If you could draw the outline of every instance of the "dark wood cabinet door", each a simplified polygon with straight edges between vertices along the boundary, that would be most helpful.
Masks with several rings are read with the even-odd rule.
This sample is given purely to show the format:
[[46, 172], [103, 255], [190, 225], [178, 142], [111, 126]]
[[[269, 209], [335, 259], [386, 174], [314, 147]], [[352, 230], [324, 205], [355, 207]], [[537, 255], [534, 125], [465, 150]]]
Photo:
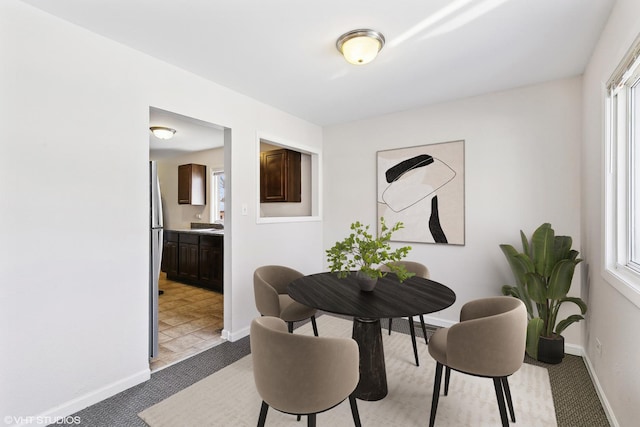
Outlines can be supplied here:
[[223, 281], [223, 271], [224, 267], [223, 256], [223, 249], [214, 248], [210, 256], [210, 264], [213, 268], [210, 281], [214, 289], [222, 293], [224, 288]]
[[178, 166], [178, 204], [202, 205], [206, 205], [206, 165], [192, 164], [186, 164]]
[[219, 292], [223, 292], [223, 251], [222, 247], [224, 238], [216, 236], [201, 236], [200, 240], [199, 281], [202, 285]]
[[162, 265], [162, 270], [170, 276], [174, 276], [178, 274], [178, 243], [171, 241], [165, 241], [163, 246]]
[[265, 203], [270, 202], [301, 202], [301, 153], [290, 150], [282, 149], [263, 152], [261, 154], [261, 172], [260, 176], [261, 198], [261, 202]]
[[178, 244], [178, 276], [184, 277], [185, 279], [194, 280], [198, 280], [198, 235], [189, 233], [178, 233], [180, 237]]
[[176, 276], [178, 273], [178, 251], [179, 233], [168, 230], [163, 232], [163, 250], [161, 262], [161, 270], [165, 272], [169, 276]]
[[191, 170], [190, 165], [180, 165], [178, 168], [178, 204], [190, 204], [191, 198]]
[[199, 261], [198, 244], [191, 244], [179, 243], [178, 268], [178, 275], [191, 280], [197, 280], [199, 272], [198, 263]]
[[201, 281], [208, 284], [211, 280], [213, 271], [212, 270], [210, 261], [212, 258], [212, 247], [201, 246], [199, 250], [199, 277]]

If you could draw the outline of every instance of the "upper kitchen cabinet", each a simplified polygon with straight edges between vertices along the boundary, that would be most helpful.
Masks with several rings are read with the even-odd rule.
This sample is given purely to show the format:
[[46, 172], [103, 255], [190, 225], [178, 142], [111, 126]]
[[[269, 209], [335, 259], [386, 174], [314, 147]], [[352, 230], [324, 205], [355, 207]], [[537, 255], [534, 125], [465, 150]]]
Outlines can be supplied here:
[[277, 149], [268, 151], [261, 152], [260, 181], [260, 199], [261, 203], [277, 202], [301, 202], [301, 153], [287, 149]]
[[185, 164], [178, 167], [178, 204], [186, 204], [202, 206], [206, 205], [206, 166], [197, 164]]

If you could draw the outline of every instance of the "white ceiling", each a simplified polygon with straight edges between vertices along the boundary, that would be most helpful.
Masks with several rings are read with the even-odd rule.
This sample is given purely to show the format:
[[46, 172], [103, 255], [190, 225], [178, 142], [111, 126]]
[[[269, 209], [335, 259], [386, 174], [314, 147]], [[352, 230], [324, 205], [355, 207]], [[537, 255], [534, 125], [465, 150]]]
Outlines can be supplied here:
[[171, 128], [176, 130], [174, 137], [169, 140], [162, 140], [157, 138], [149, 131], [150, 159], [155, 160], [177, 156], [191, 152], [207, 150], [224, 146], [224, 131], [222, 127], [203, 121], [152, 107], [149, 110], [149, 126], [162, 126]]
[[[410, 109], [425, 105], [582, 74], [615, 0], [410, 0], [394, 1], [372, 0], [191, 0], [187, 2], [152, 0], [22, 0], [27, 3], [81, 26], [316, 124], [329, 125]], [[350, 65], [337, 52], [334, 41], [343, 33], [356, 28], [371, 28], [384, 33], [387, 43], [376, 60], [365, 67]]]

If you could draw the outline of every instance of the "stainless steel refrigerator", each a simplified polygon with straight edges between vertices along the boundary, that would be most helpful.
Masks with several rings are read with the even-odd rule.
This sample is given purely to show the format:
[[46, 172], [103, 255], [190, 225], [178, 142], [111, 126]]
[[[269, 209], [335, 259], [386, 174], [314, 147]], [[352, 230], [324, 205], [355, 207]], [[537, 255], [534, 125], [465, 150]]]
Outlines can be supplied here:
[[157, 163], [151, 160], [150, 165], [150, 250], [149, 293], [150, 321], [149, 354], [150, 358], [158, 356], [158, 298], [160, 290], [158, 285], [160, 273], [161, 265], [163, 242], [163, 221], [161, 197], [159, 181], [157, 173]]

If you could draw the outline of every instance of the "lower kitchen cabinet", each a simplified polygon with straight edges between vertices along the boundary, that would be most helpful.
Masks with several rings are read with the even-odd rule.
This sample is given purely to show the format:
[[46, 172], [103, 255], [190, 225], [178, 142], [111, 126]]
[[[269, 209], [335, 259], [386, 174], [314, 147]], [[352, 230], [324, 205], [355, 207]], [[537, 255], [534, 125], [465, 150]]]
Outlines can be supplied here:
[[223, 238], [219, 236], [200, 236], [199, 259], [199, 277], [202, 283], [208, 285], [208, 287], [223, 292]]
[[166, 231], [162, 234], [164, 235], [163, 250], [161, 264], [162, 271], [166, 272], [168, 276], [178, 276], [178, 245], [179, 233], [172, 231]]
[[223, 293], [223, 235], [207, 235], [196, 233], [165, 231], [164, 250], [162, 262], [162, 268], [167, 274], [168, 279], [205, 288]]
[[198, 252], [199, 250], [199, 235], [184, 233], [179, 233], [178, 256], [178, 276], [190, 280], [198, 280], [199, 264]]

